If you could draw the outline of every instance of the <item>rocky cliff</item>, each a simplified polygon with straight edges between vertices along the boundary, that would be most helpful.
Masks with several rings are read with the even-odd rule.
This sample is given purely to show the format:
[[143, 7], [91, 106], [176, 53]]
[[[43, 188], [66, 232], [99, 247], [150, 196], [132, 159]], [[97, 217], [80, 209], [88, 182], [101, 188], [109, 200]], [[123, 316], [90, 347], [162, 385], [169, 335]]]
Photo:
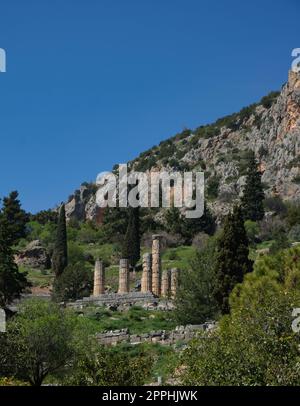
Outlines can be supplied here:
[[[186, 130], [143, 153], [129, 164], [134, 170], [149, 171], [155, 168], [163, 168], [178, 170], [196, 169], [205, 171], [205, 178], [209, 205], [218, 216], [224, 215], [241, 193], [244, 182], [248, 155], [250, 150], [254, 151], [263, 174], [262, 179], [264, 183], [267, 196], [278, 195], [284, 200], [300, 200], [300, 75], [289, 71], [288, 81], [278, 93], [273, 92], [263, 98], [260, 102], [244, 108], [239, 112], [222, 118], [211, 124], [199, 127], [194, 130]], [[69, 200], [66, 205], [67, 216], [84, 220], [97, 218], [98, 212], [95, 203], [95, 185], [83, 185]]]

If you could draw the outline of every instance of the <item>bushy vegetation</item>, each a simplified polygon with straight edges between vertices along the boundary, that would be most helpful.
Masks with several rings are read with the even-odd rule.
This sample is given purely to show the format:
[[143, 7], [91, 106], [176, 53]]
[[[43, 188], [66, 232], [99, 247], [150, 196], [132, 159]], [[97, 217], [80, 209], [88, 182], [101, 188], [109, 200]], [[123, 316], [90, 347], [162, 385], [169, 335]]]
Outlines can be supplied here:
[[264, 257], [256, 263], [254, 272], [246, 275], [243, 283], [236, 286], [230, 297], [230, 305], [231, 311], [229, 316], [225, 316], [220, 320], [218, 329], [209, 334], [204, 334], [199, 340], [195, 340], [184, 354], [183, 363], [187, 367], [182, 377], [184, 384], [193, 385], [284, 385], [299, 385], [300, 381], [299, 361], [299, 334], [292, 331], [292, 308], [300, 302], [299, 289], [299, 282], [300, 274], [299, 261], [294, 261], [295, 255], [298, 259], [300, 254], [299, 248], [285, 251], [273, 257]]
[[129, 356], [123, 352], [116, 353], [99, 345], [87, 330], [83, 329], [80, 318], [54, 304], [39, 300], [32, 300], [24, 303], [21, 307], [18, 315], [8, 322], [7, 334], [0, 336], [0, 376], [12, 377], [13, 380], [17, 379], [35, 386], [40, 386], [46, 378], [62, 384], [88, 386], [89, 385], [142, 385], [151, 372], [153, 363], [151, 357], [145, 354], [138, 356]]
[[147, 333], [152, 331], [165, 330], [172, 330], [176, 325], [171, 312], [167, 312], [156, 310], [153, 311], [144, 309], [137, 306], [132, 306], [126, 311], [109, 310], [105, 308], [94, 307], [90, 307], [85, 310], [84, 318], [79, 321], [82, 323], [82, 328], [94, 333], [127, 328], [131, 334], [140, 333]]

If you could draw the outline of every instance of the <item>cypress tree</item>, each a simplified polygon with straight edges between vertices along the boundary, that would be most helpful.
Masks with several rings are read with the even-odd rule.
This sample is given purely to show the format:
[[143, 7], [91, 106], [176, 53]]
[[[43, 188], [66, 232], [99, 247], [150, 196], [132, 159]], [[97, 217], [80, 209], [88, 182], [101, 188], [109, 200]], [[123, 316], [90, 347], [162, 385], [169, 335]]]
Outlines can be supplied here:
[[22, 238], [26, 237], [26, 224], [29, 220], [29, 216], [22, 208], [19, 200], [17, 191], [12, 191], [8, 197], [4, 197], [3, 202], [3, 206], [1, 214], [0, 221], [4, 225], [6, 232], [7, 237], [9, 244], [14, 245]]
[[122, 257], [128, 259], [130, 263], [130, 266], [134, 268], [136, 264], [140, 258], [140, 228], [139, 211], [139, 207], [135, 208], [129, 207], [129, 213], [128, 224], [125, 236], [122, 252]]
[[245, 220], [249, 220], [256, 221], [263, 219], [264, 215], [264, 205], [263, 207], [264, 195], [263, 186], [261, 180], [261, 173], [258, 169], [258, 165], [253, 152], [249, 160], [246, 181], [241, 202], [244, 218]]
[[229, 301], [228, 301], [230, 293], [236, 284], [242, 282], [244, 275], [252, 270], [253, 262], [248, 258], [249, 254], [248, 241], [241, 209], [240, 207], [235, 207], [231, 213], [225, 219], [223, 231], [218, 239], [217, 244], [216, 266], [215, 269], [216, 283], [214, 291], [214, 296], [222, 313], [225, 314], [229, 312]]
[[65, 212], [65, 205], [62, 203], [59, 213], [57, 228], [57, 232], [55, 244], [52, 259], [52, 268], [55, 273], [56, 277], [60, 276], [68, 264], [67, 243], [66, 217]]

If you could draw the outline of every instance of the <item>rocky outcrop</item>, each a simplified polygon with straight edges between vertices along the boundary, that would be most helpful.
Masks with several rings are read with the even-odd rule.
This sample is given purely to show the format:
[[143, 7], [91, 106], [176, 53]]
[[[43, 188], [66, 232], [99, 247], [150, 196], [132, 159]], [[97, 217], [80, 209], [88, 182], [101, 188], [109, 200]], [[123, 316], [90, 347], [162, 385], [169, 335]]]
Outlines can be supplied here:
[[[129, 163], [134, 170], [151, 171], [163, 168], [168, 170], [182, 168], [204, 170], [206, 185], [213, 181], [217, 186], [217, 197], [209, 199], [209, 206], [218, 217], [222, 217], [239, 197], [242, 192], [245, 179], [245, 158], [250, 149], [254, 151], [262, 172], [262, 180], [265, 184], [267, 196], [280, 196], [285, 200], [300, 200], [300, 74], [290, 71], [287, 83], [283, 86], [280, 93], [263, 99], [260, 103], [248, 107], [240, 112], [219, 120], [208, 126], [203, 126], [193, 131], [187, 130], [180, 134], [143, 153], [136, 159]], [[72, 197], [66, 205], [67, 217], [81, 220], [90, 219], [96, 220], [99, 215], [95, 201], [95, 186], [89, 185], [84, 185]]]
[[72, 194], [65, 205], [66, 215], [67, 220], [74, 219], [80, 221], [91, 220], [95, 220], [98, 212], [97, 207], [95, 201], [95, 196], [96, 188], [94, 184], [83, 183], [81, 187]]
[[15, 262], [19, 265], [21, 265], [32, 268], [41, 269], [49, 269], [51, 266], [51, 261], [49, 256], [45, 248], [44, 248], [39, 240], [34, 240], [27, 245], [25, 249], [20, 252], [15, 258]]

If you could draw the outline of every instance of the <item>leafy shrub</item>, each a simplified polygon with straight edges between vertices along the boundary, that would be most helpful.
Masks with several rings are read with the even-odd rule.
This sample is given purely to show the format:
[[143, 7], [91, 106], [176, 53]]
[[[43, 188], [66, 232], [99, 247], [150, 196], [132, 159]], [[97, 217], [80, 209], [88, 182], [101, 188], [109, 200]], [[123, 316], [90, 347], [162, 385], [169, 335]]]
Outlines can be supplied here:
[[288, 206], [287, 217], [287, 221], [289, 226], [292, 227], [295, 225], [300, 224], [300, 204], [294, 203], [289, 203]]

